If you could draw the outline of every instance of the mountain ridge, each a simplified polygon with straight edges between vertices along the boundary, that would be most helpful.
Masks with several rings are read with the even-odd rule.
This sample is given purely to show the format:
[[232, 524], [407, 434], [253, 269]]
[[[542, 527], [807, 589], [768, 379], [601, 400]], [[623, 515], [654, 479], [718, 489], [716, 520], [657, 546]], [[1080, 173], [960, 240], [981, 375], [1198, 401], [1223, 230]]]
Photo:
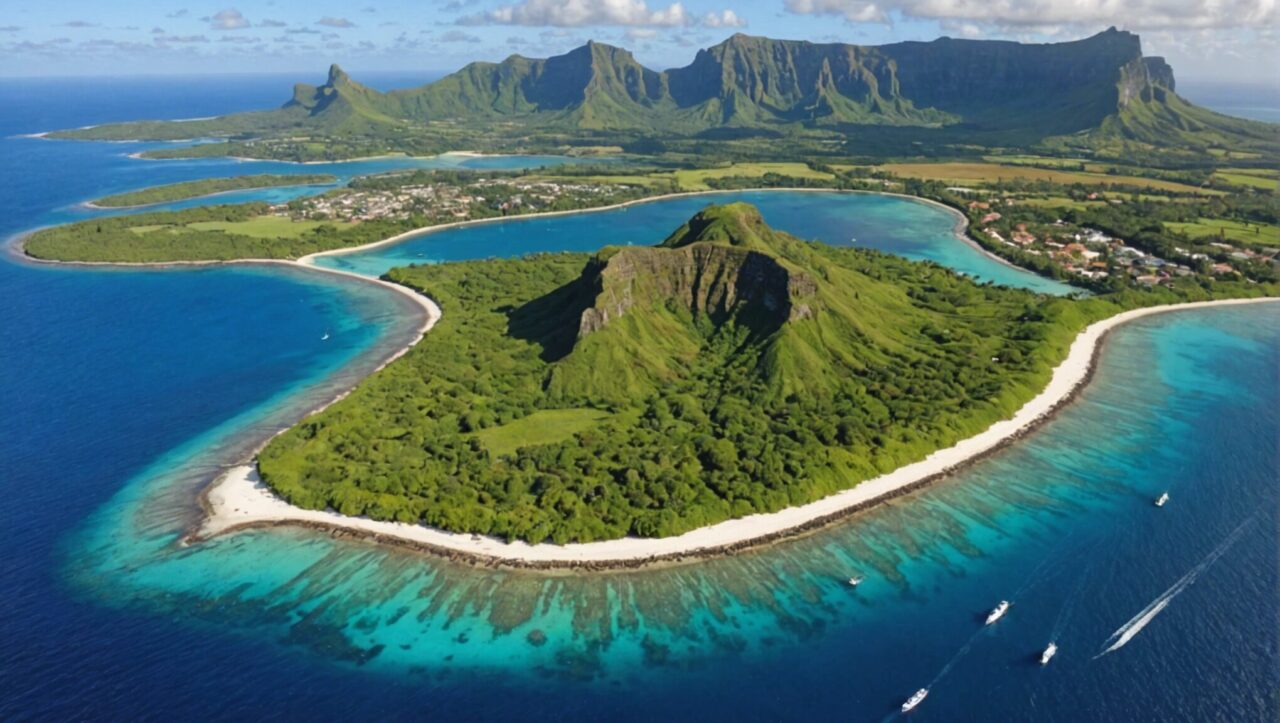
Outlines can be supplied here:
[[[55, 134], [59, 137], [161, 139], [206, 135], [245, 138], [303, 131], [334, 137], [430, 138], [437, 124], [505, 124], [504, 134], [548, 132], [574, 135], [617, 132], [647, 136], [702, 137], [717, 131], [791, 129], [855, 137], [860, 129], [881, 126], [951, 130], [959, 138], [1004, 138], [1008, 145], [1030, 145], [1054, 137], [1095, 144], [1206, 145], [1226, 138], [1273, 148], [1278, 142], [1274, 126], [1227, 117], [1198, 107], [1177, 96], [1173, 70], [1163, 58], [1143, 56], [1139, 36], [1112, 28], [1084, 39], [1046, 44], [943, 38], [872, 46], [773, 39], [739, 33], [698, 53], [688, 65], [658, 72], [645, 67], [626, 49], [591, 41], [564, 54], [541, 59], [512, 55], [499, 62], [474, 62], [428, 85], [383, 93], [360, 84], [334, 64], [322, 86], [299, 84], [282, 108], [191, 122], [121, 124]], [[1201, 130], [1213, 141], [1203, 142], [1190, 136]]]

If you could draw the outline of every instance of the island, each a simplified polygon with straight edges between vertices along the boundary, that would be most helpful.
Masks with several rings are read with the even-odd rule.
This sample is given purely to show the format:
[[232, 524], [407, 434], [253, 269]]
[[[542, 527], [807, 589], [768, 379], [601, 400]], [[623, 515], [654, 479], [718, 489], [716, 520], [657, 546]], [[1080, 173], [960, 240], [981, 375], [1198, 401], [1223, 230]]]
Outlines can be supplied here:
[[219, 178], [211, 178], [163, 185], [107, 196], [88, 202], [90, 206], [104, 208], [125, 208], [169, 203], [234, 191], [275, 187], [321, 185], [336, 183], [337, 178], [329, 174], [258, 174]]
[[1009, 419], [1044, 390], [1085, 326], [1123, 311], [1122, 299], [1073, 300], [980, 284], [939, 266], [871, 251], [804, 242], [769, 228], [751, 205], [733, 204], [704, 209], [655, 247], [607, 248], [594, 255], [560, 254], [402, 268], [385, 277], [431, 297], [442, 312], [425, 342], [360, 384], [351, 394], [275, 439], [257, 455], [261, 478], [274, 493], [295, 507], [532, 543], [579, 543], [624, 538], [668, 538], [736, 518], [804, 506], [922, 460]]

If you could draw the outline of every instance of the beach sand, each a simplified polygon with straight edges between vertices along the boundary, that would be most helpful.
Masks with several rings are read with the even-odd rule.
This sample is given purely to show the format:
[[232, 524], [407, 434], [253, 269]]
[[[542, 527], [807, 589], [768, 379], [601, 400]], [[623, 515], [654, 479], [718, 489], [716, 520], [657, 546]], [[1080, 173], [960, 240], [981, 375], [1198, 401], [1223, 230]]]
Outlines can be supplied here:
[[[983, 432], [898, 469], [812, 503], [776, 512], [734, 519], [667, 538], [631, 538], [569, 545], [513, 543], [478, 535], [452, 533], [415, 524], [385, 522], [293, 507], [264, 487], [253, 464], [235, 466], [213, 483], [203, 497], [209, 515], [188, 541], [196, 541], [247, 528], [293, 525], [326, 530], [489, 564], [542, 568], [569, 567], [632, 567], [728, 553], [810, 529], [943, 476], [995, 450], [1047, 420], [1090, 379], [1104, 335], [1121, 324], [1155, 314], [1217, 306], [1274, 302], [1274, 298], [1200, 302], [1135, 309], [1088, 326], [1074, 341], [1066, 358], [1054, 371], [1046, 388], [1008, 419], [996, 423]], [[431, 324], [440, 316], [436, 308]]]

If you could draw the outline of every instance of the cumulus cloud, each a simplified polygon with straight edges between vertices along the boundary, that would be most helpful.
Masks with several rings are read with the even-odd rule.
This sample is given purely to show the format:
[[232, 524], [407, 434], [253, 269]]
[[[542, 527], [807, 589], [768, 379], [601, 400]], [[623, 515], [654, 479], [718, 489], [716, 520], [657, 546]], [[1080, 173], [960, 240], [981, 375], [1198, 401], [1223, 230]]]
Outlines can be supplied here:
[[237, 10], [233, 8], [229, 8], [220, 11], [212, 16], [205, 19], [210, 23], [211, 28], [217, 30], [236, 30], [250, 27], [250, 22]]
[[333, 28], [352, 28], [356, 25], [347, 18], [339, 17], [325, 16], [316, 22], [317, 25]]
[[600, 26], [639, 26], [678, 27], [693, 24], [693, 18], [679, 1], [664, 8], [650, 8], [644, 0], [523, 0], [517, 4], [501, 6], [485, 12], [462, 17], [457, 22], [464, 25], [482, 25], [486, 24], [565, 27]]
[[1270, 26], [1277, 21], [1276, 0], [1132, 0], [1122, 3], [1111, 0], [785, 0], [785, 8], [791, 13], [840, 16], [851, 22], [890, 22], [893, 12], [909, 17], [956, 23], [976, 23], [1006, 28], [1046, 29], [1056, 26], [1090, 26], [1121, 25], [1133, 29], [1191, 29]]
[[265, 19], [258, 22], [258, 27], [268, 27], [277, 28], [286, 27], [287, 23], [282, 21], [271, 19]]
[[709, 12], [702, 18], [702, 24], [707, 27], [714, 28], [737, 28], [746, 27], [747, 23], [745, 19], [738, 16], [733, 10], [727, 9], [719, 13]]

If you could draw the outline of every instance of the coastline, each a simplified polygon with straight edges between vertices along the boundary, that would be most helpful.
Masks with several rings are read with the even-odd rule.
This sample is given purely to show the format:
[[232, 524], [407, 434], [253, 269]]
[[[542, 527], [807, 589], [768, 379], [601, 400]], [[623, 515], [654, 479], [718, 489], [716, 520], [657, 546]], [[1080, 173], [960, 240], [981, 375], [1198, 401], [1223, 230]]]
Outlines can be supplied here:
[[356, 246], [314, 252], [298, 258], [296, 262], [311, 265], [319, 257], [354, 254], [447, 230], [475, 225], [611, 211], [649, 203], [688, 197], [760, 192], [860, 194], [889, 196], [933, 206], [957, 217], [952, 232], [957, 239], [1002, 265], [1037, 276], [1034, 272], [1019, 266], [988, 251], [967, 234], [968, 219], [957, 209], [931, 199], [888, 191], [823, 188], [763, 188], [713, 189], [701, 191], [681, 191], [640, 198], [609, 205], [579, 209], [465, 220], [425, 226], [409, 230], [384, 239]]
[[946, 477], [991, 454], [1040, 427], [1077, 396], [1092, 377], [1106, 338], [1113, 329], [1130, 321], [1167, 312], [1280, 301], [1272, 297], [1250, 299], [1230, 299], [1158, 306], [1131, 310], [1090, 325], [1074, 339], [1067, 356], [1054, 370], [1048, 385], [1009, 419], [997, 422], [983, 432], [920, 460], [812, 503], [726, 521], [667, 538], [630, 538], [568, 545], [512, 543], [478, 535], [448, 532], [420, 525], [347, 517], [334, 512], [297, 509], [270, 492], [260, 480], [252, 462], [231, 468], [201, 494], [207, 517], [183, 542], [192, 543], [243, 530], [287, 526], [308, 528], [346, 537], [399, 546], [486, 566], [541, 569], [605, 570], [678, 563], [732, 553], [803, 534]]

